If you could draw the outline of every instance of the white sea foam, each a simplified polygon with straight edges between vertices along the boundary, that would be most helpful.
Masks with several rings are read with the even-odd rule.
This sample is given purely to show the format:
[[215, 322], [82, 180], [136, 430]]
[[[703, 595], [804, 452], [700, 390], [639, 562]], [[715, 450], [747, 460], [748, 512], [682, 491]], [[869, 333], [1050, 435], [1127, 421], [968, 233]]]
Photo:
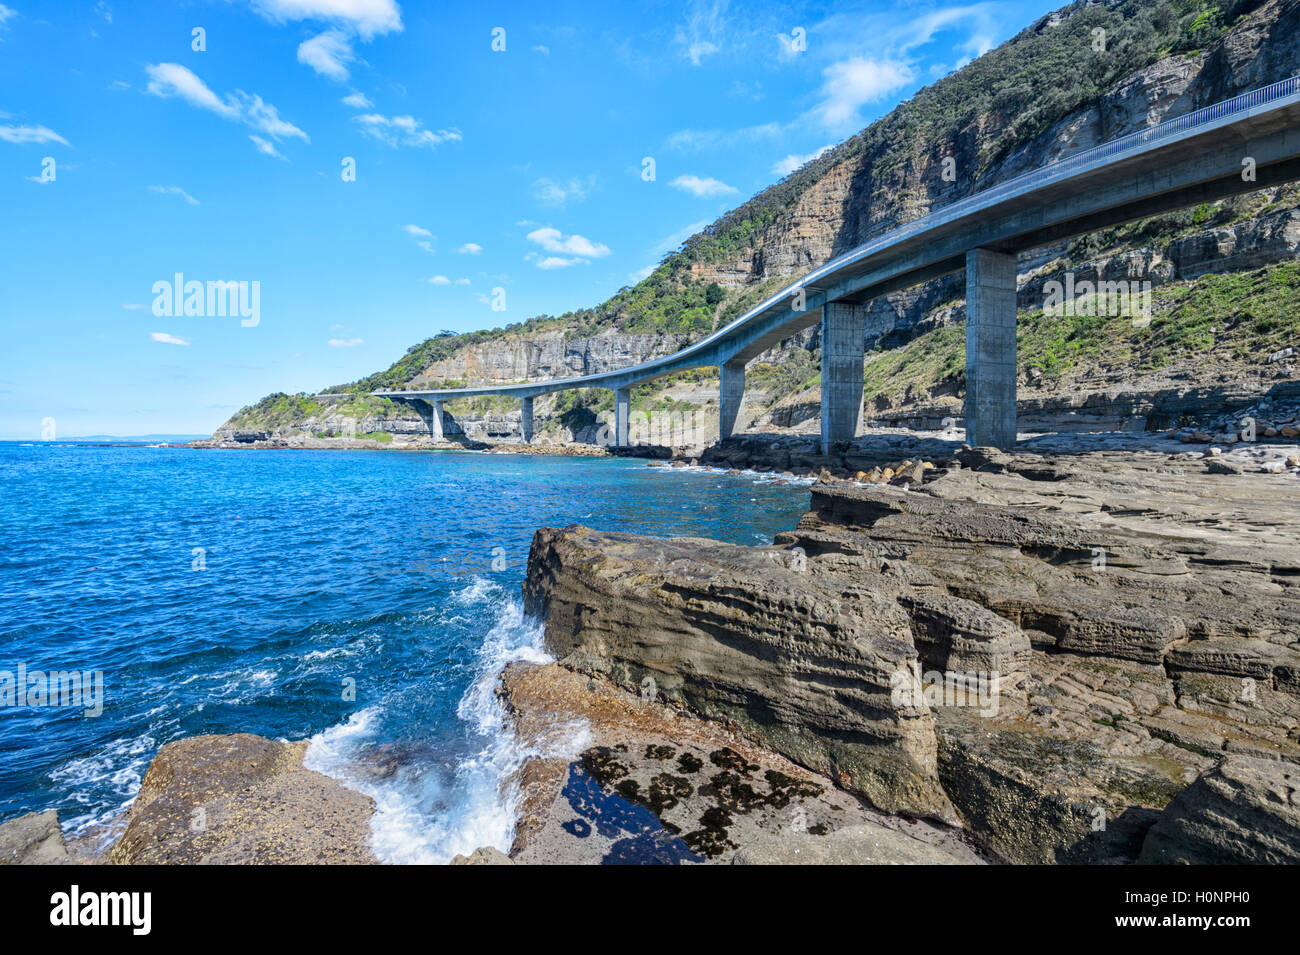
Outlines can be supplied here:
[[517, 743], [494, 691], [501, 669], [512, 660], [546, 663], [551, 659], [542, 649], [541, 625], [525, 616], [522, 604], [491, 579], [475, 577], [470, 585], [452, 596], [451, 602], [495, 611], [495, 622], [475, 655], [474, 678], [458, 705], [458, 715], [468, 726], [473, 743], [448, 780], [435, 766], [406, 763], [381, 781], [357, 772], [357, 755], [364, 746], [380, 742], [382, 708], [372, 705], [313, 738], [304, 764], [334, 777], [374, 798], [377, 810], [372, 820], [372, 848], [377, 858], [386, 863], [438, 864], [485, 845], [508, 851], [513, 838], [519, 793], [509, 780], [530, 755], [574, 755], [586, 745], [586, 726], [561, 727], [553, 738], [528, 748]]
[[[86, 812], [67, 816], [62, 819], [63, 828], [70, 833], [79, 834], [91, 827], [100, 824], [127, 808], [139, 790], [145, 773], [158, 747], [157, 738], [147, 733], [135, 738], [123, 738], [110, 741], [92, 755], [67, 761], [50, 774], [52, 781], [63, 786], [71, 795], [71, 800], [85, 807]], [[117, 808], [96, 812], [95, 803], [88, 794], [106, 787], [119, 802]]]

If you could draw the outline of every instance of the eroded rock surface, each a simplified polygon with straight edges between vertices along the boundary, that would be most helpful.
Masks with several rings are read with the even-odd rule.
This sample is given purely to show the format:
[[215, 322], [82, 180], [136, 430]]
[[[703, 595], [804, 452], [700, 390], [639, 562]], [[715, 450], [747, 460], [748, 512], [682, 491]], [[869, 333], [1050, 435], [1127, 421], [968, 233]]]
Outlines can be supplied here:
[[[747, 735], [887, 810], [961, 821], [988, 849], [1013, 862], [1124, 862], [1136, 859], [1151, 828], [1171, 801], [1205, 773], [1191, 795], [1214, 784], [1217, 763], [1240, 753], [1294, 768], [1300, 758], [1300, 526], [1293, 520], [1300, 493], [1290, 475], [1207, 473], [1200, 458], [1143, 452], [1035, 456], [970, 448], [920, 474], [911, 488], [817, 484], [809, 513], [771, 547], [746, 548], [693, 539], [663, 541], [578, 527], [537, 533], [524, 592], [531, 610], [547, 615], [547, 646], [564, 663], [635, 690], [648, 678], [660, 694], [706, 716], [726, 719]], [[1260, 852], [1243, 839], [1225, 839], [1217, 851], [1247, 861]], [[939, 686], [899, 677], [938, 672]]]
[[[520, 812], [511, 857], [520, 863], [691, 864], [727, 862], [747, 850], [751, 861], [770, 857], [772, 843], [793, 839], [815, 843], [834, 837], [831, 853], [849, 851], [837, 837], [844, 830], [871, 844], [879, 862], [977, 864], [984, 860], [963, 837], [940, 825], [880, 813], [830, 780], [748, 740], [731, 725], [702, 720], [684, 708], [622, 689], [604, 678], [585, 675], [559, 664], [513, 663], [503, 673], [501, 691], [520, 743], [537, 755], [526, 761], [515, 779]], [[866, 842], [851, 851], [865, 852]]]
[[61, 831], [57, 814], [53, 809], [38, 813], [28, 813], [11, 819], [0, 825], [0, 865], [54, 865], [77, 864], [69, 854]]
[[1144, 863], [1204, 864], [1300, 864], [1300, 766], [1287, 761], [1235, 756], [1228, 758], [1178, 795], [1148, 833], [1139, 860]]
[[370, 818], [374, 810], [373, 800], [301, 765], [308, 742], [282, 743], [251, 734], [193, 736], [165, 745], [154, 758], [129, 813], [127, 828], [110, 853], [109, 861], [116, 864], [298, 864], [375, 863], [369, 848]]

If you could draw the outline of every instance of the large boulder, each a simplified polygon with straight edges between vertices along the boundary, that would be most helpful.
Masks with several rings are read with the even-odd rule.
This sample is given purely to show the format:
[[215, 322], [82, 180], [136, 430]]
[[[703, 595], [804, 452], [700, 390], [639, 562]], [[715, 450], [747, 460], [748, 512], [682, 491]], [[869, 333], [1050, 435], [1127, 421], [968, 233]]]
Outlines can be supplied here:
[[941, 819], [956, 819], [938, 781], [934, 725], [924, 701], [894, 699], [899, 673], [912, 673], [918, 660], [908, 615], [894, 598], [838, 579], [825, 587], [805, 569], [801, 554], [777, 547], [748, 548], [699, 539], [665, 540], [575, 528], [538, 530], [531, 549], [525, 595], [530, 610], [546, 617], [546, 647], [566, 664], [605, 676], [628, 688], [648, 687], [707, 716], [728, 719], [798, 763], [832, 776], [882, 809]]
[[1154, 864], [1300, 864], [1300, 765], [1286, 761], [1233, 755], [1224, 760], [1175, 797], [1148, 832], [1138, 862]]
[[110, 852], [110, 862], [117, 864], [272, 863], [315, 864], [376, 862], [369, 849], [369, 822], [375, 806], [371, 799], [301, 765], [308, 742], [283, 743], [251, 734], [193, 736], [165, 745], [154, 758], [129, 813], [128, 827]]

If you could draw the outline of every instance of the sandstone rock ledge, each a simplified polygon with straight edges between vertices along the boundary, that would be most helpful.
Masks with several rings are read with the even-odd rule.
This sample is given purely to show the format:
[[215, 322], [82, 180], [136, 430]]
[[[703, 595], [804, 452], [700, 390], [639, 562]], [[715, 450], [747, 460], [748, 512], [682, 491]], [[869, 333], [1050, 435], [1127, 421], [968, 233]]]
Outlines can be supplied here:
[[369, 845], [373, 800], [301, 765], [308, 742], [282, 743], [251, 734], [190, 737], [165, 745], [153, 760], [129, 813], [126, 830], [110, 851], [109, 862], [119, 864], [375, 864]]
[[[1212, 474], [1200, 462], [1148, 452], [1013, 456], [976, 448], [927, 473], [911, 488], [816, 485], [809, 513], [771, 547], [743, 547], [696, 539], [660, 540], [575, 527], [535, 535], [524, 591], [529, 610], [546, 618], [546, 646], [564, 665], [635, 692], [646, 686], [662, 701], [731, 726], [743, 737], [869, 801], [878, 810], [962, 825], [988, 852], [1012, 862], [1295, 861], [1282, 847], [1300, 845], [1295, 782], [1300, 745], [1300, 490], [1290, 476]], [[948, 687], [954, 674], [987, 674], [987, 685], [934, 696], [915, 678], [936, 672]], [[1249, 772], [1232, 759], [1258, 761]]]
[[[733, 727], [707, 720], [557, 664], [513, 663], [503, 673], [500, 691], [520, 742], [538, 755], [526, 761], [514, 781], [520, 792], [520, 812], [510, 858], [521, 864], [632, 864], [765, 863], [809, 864], [868, 859], [881, 864], [982, 864], [984, 860], [965, 839], [945, 827], [877, 812], [830, 780], [746, 739]], [[456, 864], [499, 864], [505, 860], [498, 852], [481, 849]]]

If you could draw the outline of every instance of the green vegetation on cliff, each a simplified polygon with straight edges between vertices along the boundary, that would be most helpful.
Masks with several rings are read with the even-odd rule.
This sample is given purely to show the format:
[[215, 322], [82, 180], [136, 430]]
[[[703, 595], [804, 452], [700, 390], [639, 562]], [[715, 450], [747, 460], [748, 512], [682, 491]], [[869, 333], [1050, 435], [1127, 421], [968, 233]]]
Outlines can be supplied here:
[[[1259, 363], [1270, 353], [1291, 344], [1297, 328], [1295, 309], [1300, 297], [1300, 262], [1287, 262], [1250, 272], [1205, 275], [1192, 281], [1175, 283], [1155, 289], [1151, 323], [1143, 325], [1123, 316], [1074, 314], [1053, 316], [1042, 309], [1022, 310], [1018, 315], [1017, 358], [1022, 377], [1036, 367], [1049, 382], [1081, 368], [1120, 367], [1152, 372], [1179, 360], [1213, 353], [1217, 364]], [[959, 323], [940, 327], [920, 335], [901, 347], [871, 355], [866, 367], [865, 384], [868, 406], [889, 407], [903, 400], [924, 400], [928, 396], [954, 392], [965, 376], [965, 326]]]

